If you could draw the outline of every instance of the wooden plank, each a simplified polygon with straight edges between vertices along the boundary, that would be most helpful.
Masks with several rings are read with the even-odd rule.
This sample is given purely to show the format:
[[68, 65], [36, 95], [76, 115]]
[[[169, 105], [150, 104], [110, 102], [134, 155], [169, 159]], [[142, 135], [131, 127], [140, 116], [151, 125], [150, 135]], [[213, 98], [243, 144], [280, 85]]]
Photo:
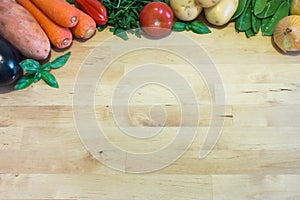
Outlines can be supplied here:
[[259, 174], [257, 175], [213, 175], [213, 199], [222, 200], [229, 199], [233, 198], [246, 200], [255, 199], [263, 199], [282, 200], [295, 199], [295, 200], [300, 198], [300, 193], [299, 189], [300, 179], [299, 175], [292, 175], [270, 174]]
[[[17, 176], [13, 175], [0, 175], [0, 199], [27, 199], [99, 199], [150, 199], [179, 199], [203, 200], [212, 199], [212, 181], [210, 175], [200, 176], [178, 175], [139, 175], [112, 173], [103, 173], [99, 174], [48, 174], [21, 174]], [[9, 187], [13, 184], [16, 187]]]

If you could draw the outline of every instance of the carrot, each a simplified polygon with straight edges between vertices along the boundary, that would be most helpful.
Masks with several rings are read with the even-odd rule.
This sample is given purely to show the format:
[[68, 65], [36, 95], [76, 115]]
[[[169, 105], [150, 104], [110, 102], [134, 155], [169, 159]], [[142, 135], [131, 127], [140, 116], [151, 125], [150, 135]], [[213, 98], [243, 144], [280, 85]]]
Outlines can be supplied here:
[[48, 16], [51, 20], [60, 25], [64, 27], [69, 27], [67, 28], [74, 27], [78, 22], [79, 18], [79, 14], [78, 9], [77, 9], [66, 1], [64, 0], [31, 0], [36, 6]]
[[37, 7], [29, 0], [16, 0], [16, 2], [23, 6], [23, 7], [29, 11], [38, 22], [47, 35], [52, 45], [60, 49], [65, 48], [70, 46], [72, 42], [72, 34], [69, 28], [67, 28], [60, 26], [55, 23], [50, 19]]
[[96, 24], [94, 20], [90, 16], [83, 12], [84, 11], [79, 10], [80, 14], [80, 18], [78, 23], [75, 27], [71, 28], [71, 30], [75, 37], [82, 39], [88, 39], [92, 37], [96, 31]]

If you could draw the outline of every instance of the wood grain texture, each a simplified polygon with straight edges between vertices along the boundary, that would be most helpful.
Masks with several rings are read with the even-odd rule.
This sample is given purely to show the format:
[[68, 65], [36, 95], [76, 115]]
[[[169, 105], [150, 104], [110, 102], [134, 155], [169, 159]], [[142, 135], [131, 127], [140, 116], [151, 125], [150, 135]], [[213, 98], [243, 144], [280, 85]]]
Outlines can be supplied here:
[[[89, 54], [102, 42], [112, 36], [108, 31], [97, 33], [91, 40], [84, 42], [74, 41], [71, 49], [72, 55], [66, 66], [53, 72], [59, 81], [60, 89], [53, 89], [40, 82], [23, 91], [9, 92], [5, 89], [0, 89], [0, 200], [22, 200], [48, 199], [65, 200], [90, 199], [121, 200], [136, 199], [225, 200], [229, 199], [252, 200], [268, 199], [273, 200], [300, 200], [300, 78], [299, 54], [283, 55], [275, 49], [269, 37], [256, 36], [247, 40], [244, 34], [235, 33], [233, 24], [229, 24], [225, 29], [212, 29], [213, 33], [208, 35], [196, 35], [192, 33], [184, 33], [204, 49], [215, 65], [224, 85], [214, 85], [213, 94], [209, 93], [204, 77], [196, 76], [195, 72], [188, 62], [174, 55], [163, 56], [160, 51], [138, 51], [119, 58], [104, 73], [95, 92], [95, 114], [107, 137], [114, 144], [129, 151], [140, 152], [151, 152], [163, 147], [173, 139], [179, 126], [191, 126], [189, 119], [184, 124], [180, 123], [180, 103], [169, 90], [156, 85], [140, 88], [130, 99], [129, 105], [114, 105], [121, 109], [128, 108], [131, 119], [122, 121], [129, 127], [142, 126], [150, 128], [163, 127], [162, 133], [146, 140], [138, 141], [123, 134], [115, 124], [111, 102], [113, 91], [119, 80], [138, 65], [148, 62], [149, 54], [156, 58], [157, 63], [165, 63], [177, 70], [190, 83], [196, 94], [198, 107], [201, 113], [196, 137], [186, 152], [172, 164], [152, 173], [140, 174], [130, 174], [111, 169], [94, 158], [85, 148], [76, 129], [72, 104], [76, 79], [81, 66]], [[209, 128], [212, 115], [211, 107], [212, 95], [218, 95], [223, 86], [226, 98], [225, 113], [218, 115], [217, 120], [224, 120], [224, 126], [220, 137], [212, 152], [203, 159], [199, 159], [199, 153]], [[161, 105], [167, 114], [166, 120], [159, 115], [153, 117], [149, 112], [154, 105]], [[131, 169], [134, 163], [125, 160], [116, 160], [125, 171]], [[53, 58], [64, 53], [52, 51]], [[190, 109], [195, 108], [186, 101]], [[144, 73], [144, 78], [151, 75]], [[179, 93], [184, 94], [184, 87]], [[133, 83], [133, 79], [126, 84]], [[106, 156], [105, 149], [102, 155]]]

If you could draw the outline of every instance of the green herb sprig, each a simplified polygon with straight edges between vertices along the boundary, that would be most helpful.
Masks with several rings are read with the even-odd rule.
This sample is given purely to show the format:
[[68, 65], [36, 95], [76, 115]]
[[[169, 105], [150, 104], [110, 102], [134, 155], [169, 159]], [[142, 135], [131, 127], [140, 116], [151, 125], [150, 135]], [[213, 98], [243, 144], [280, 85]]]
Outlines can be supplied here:
[[127, 33], [131, 33], [140, 38], [143, 31], [140, 24], [140, 13], [144, 7], [146, 5], [151, 2], [158, 1], [163, 2], [169, 4], [169, 0], [101, 0], [107, 10], [108, 16], [108, 22], [105, 27], [99, 26], [98, 29], [100, 31], [104, 30], [107, 25], [113, 26], [109, 30], [115, 35], [119, 36], [125, 40], [129, 40]]
[[32, 59], [26, 59], [20, 62], [19, 64], [23, 70], [24, 70], [25, 74], [21, 79], [19, 79], [14, 88], [15, 90], [19, 90], [24, 89], [28, 87], [33, 83], [36, 83], [42, 79], [45, 83], [51, 87], [56, 88], [60, 87], [59, 86], [57, 81], [53, 74], [49, 73], [51, 69], [58, 69], [65, 65], [69, 58], [71, 54], [71, 52], [70, 52], [58, 57], [51, 62], [48, 62], [42, 65], [37, 61]]
[[189, 22], [178, 21], [173, 24], [172, 29], [174, 31], [180, 32], [185, 31], [191, 31], [197, 34], [206, 34], [211, 33], [211, 30], [208, 28], [209, 27], [202, 22], [197, 20], [193, 20], [195, 21]]

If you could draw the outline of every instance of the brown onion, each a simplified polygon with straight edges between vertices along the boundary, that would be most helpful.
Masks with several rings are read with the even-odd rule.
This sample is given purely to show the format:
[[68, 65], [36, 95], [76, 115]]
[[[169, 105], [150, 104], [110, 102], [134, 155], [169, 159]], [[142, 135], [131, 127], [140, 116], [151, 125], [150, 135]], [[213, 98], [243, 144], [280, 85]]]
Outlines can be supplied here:
[[290, 6], [290, 11], [291, 15], [300, 15], [300, 0], [292, 0], [291, 7]]
[[290, 51], [299, 51], [300, 49], [300, 16], [296, 15], [291, 15], [286, 17], [285, 17], [279, 21], [275, 27], [273, 37], [276, 44], [281, 50], [285, 52]]

